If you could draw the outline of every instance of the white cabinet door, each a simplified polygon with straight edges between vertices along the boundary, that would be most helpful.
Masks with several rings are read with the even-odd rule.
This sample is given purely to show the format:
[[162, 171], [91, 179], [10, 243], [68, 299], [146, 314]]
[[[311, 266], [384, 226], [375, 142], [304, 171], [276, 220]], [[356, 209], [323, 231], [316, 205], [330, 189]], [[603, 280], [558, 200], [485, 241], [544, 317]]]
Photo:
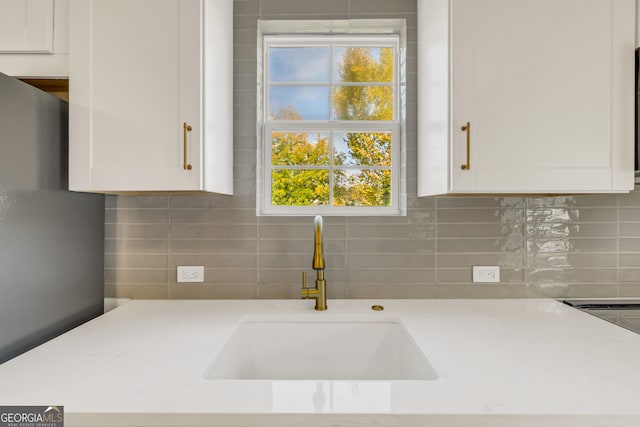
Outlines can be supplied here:
[[54, 0], [0, 0], [0, 53], [51, 53], [53, 49], [53, 32]]
[[[202, 3], [198, 0], [73, 0], [70, 5], [71, 30], [70, 35], [70, 189], [77, 191], [110, 192], [197, 191], [230, 192], [227, 183], [232, 178], [225, 176], [220, 181], [205, 185], [206, 177], [204, 152], [208, 150], [205, 143], [203, 125], [203, 23]], [[221, 133], [232, 127], [232, 118], [217, 123]], [[218, 84], [231, 86], [231, 76], [226, 74]], [[230, 146], [233, 141], [224, 138], [224, 143]]]
[[420, 107], [419, 134], [420, 164], [419, 195], [450, 193], [555, 193], [578, 192], [626, 192], [633, 189], [633, 101], [634, 0], [436, 0], [420, 0]]

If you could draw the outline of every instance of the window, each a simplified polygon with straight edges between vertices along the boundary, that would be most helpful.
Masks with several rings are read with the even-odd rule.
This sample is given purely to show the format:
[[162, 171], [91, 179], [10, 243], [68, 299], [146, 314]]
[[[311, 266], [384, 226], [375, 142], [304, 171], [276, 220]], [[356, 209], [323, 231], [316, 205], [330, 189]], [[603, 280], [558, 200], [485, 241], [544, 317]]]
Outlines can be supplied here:
[[260, 145], [261, 213], [273, 215], [309, 215], [313, 214], [338, 215], [392, 215], [401, 213], [400, 180], [400, 69], [398, 35], [266, 35], [263, 39], [263, 69], [260, 94], [263, 103], [260, 110], [262, 124]]

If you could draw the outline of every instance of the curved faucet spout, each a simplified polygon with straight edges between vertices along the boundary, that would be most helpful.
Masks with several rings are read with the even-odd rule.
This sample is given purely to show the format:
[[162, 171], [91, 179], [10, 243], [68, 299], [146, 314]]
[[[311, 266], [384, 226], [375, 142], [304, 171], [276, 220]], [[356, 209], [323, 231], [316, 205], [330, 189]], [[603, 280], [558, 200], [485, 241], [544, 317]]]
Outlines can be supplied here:
[[314, 220], [314, 248], [313, 263], [312, 268], [315, 270], [322, 270], [325, 268], [325, 264], [323, 252], [323, 220], [321, 216], [316, 216]]
[[321, 311], [327, 310], [326, 297], [326, 282], [324, 276], [325, 265], [323, 251], [323, 221], [321, 216], [316, 216], [314, 220], [314, 251], [312, 267], [316, 270], [317, 276], [315, 283], [315, 288], [307, 288], [306, 283], [306, 272], [303, 272], [303, 280], [301, 292], [301, 297], [304, 299], [315, 299], [316, 302], [315, 307], [316, 310]]

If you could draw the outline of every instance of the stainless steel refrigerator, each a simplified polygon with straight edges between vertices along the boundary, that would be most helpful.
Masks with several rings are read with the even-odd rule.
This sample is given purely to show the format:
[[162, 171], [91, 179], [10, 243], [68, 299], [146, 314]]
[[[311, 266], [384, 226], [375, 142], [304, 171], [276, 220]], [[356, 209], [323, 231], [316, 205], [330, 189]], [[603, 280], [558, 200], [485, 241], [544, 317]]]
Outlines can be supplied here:
[[13, 357], [102, 313], [104, 297], [104, 195], [73, 193], [68, 191], [68, 103], [13, 78], [0, 73], [0, 363]]

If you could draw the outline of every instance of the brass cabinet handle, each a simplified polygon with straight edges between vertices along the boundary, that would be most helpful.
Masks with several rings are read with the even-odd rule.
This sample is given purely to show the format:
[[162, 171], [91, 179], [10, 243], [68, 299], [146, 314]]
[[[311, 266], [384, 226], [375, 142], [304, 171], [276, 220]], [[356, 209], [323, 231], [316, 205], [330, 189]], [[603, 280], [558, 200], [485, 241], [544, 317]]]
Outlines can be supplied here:
[[470, 170], [470, 156], [471, 134], [471, 126], [470, 122], [465, 123], [467, 124], [461, 127], [461, 131], [466, 132], [466, 147], [467, 153], [466, 164], [461, 165], [461, 169], [464, 170]]
[[183, 144], [184, 149], [183, 158], [183, 166], [184, 170], [190, 170], [192, 169], [192, 165], [187, 163], [187, 132], [191, 132], [193, 127], [184, 122], [183, 126], [184, 142], [184, 146]]

